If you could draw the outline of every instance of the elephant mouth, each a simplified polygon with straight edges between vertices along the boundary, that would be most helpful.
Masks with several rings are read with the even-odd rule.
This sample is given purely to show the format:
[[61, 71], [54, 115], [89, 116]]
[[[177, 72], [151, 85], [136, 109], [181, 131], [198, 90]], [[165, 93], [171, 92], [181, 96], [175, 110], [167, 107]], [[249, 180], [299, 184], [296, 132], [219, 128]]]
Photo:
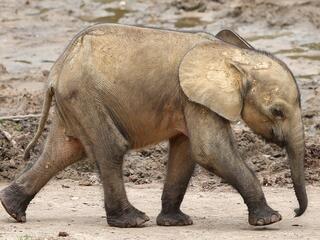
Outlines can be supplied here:
[[270, 133], [271, 137], [268, 139], [265, 140], [269, 143], [273, 143], [277, 145], [282, 148], [286, 146], [287, 144], [287, 143], [282, 132], [283, 131], [277, 131], [276, 129], [272, 128], [271, 131], [271, 135]]

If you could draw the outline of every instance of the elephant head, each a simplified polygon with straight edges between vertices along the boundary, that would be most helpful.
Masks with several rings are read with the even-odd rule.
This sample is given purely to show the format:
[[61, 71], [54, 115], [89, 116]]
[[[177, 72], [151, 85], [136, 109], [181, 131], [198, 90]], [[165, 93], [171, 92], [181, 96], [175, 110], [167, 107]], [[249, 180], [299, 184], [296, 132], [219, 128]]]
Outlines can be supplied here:
[[227, 120], [234, 121], [242, 118], [253, 131], [266, 139], [286, 149], [288, 155], [294, 189], [300, 206], [296, 211], [296, 216], [300, 216], [305, 212], [308, 202], [305, 186], [304, 165], [304, 131], [301, 117], [300, 94], [295, 78], [285, 63], [268, 53], [256, 50], [239, 36], [228, 30], [224, 30], [217, 35], [218, 39], [198, 44], [187, 53], [180, 64], [179, 73], [180, 85], [184, 93], [189, 100], [205, 106]]

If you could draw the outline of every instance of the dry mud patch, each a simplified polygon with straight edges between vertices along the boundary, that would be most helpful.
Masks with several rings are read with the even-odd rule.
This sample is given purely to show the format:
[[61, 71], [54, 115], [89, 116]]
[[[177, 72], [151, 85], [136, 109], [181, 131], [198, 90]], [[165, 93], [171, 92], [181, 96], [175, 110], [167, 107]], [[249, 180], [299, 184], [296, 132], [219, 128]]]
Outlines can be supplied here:
[[[265, 186], [282, 186], [291, 185], [290, 173], [285, 151], [276, 146], [271, 144], [267, 144], [243, 126], [234, 126], [234, 131], [240, 152], [252, 170], [256, 172], [261, 184]], [[0, 178], [7, 180], [13, 180], [16, 175], [23, 169], [26, 163], [22, 158], [23, 150], [27, 145], [36, 130], [38, 118], [10, 121], [1, 121], [1, 129], [10, 129], [10, 133], [5, 130], [0, 131], [0, 156], [2, 160], [0, 167]], [[140, 184], [163, 181], [168, 157], [168, 143], [163, 143], [135, 151], [131, 151], [126, 155], [123, 172], [126, 182], [132, 182], [136, 184]], [[87, 159], [72, 166], [61, 172], [56, 178], [69, 178], [77, 180], [82, 179], [82, 184], [94, 184], [99, 182], [96, 172], [95, 164]], [[306, 172], [306, 179], [309, 184], [319, 185], [320, 177], [320, 144], [313, 142], [313, 139], [307, 139], [305, 162]], [[219, 179], [212, 174], [201, 168], [197, 167], [191, 184], [199, 186], [205, 190], [210, 190], [224, 184], [224, 181]], [[31, 157], [30, 164], [38, 158], [41, 152], [49, 127], [47, 127], [37, 146], [35, 148]]]

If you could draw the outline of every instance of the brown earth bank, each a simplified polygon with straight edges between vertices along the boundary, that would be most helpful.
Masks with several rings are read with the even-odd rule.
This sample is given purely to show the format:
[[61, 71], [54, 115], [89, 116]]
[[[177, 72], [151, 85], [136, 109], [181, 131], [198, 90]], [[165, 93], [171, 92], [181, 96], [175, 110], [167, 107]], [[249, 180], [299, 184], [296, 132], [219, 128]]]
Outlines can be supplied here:
[[[283, 186], [291, 184], [290, 173], [286, 157], [285, 151], [274, 145], [267, 144], [243, 126], [234, 126], [234, 130], [240, 151], [252, 170], [256, 172], [261, 183], [265, 186]], [[5, 130], [0, 131], [0, 156], [2, 160], [0, 167], [0, 178], [7, 180], [12, 180], [24, 167], [26, 163], [22, 159], [23, 150], [35, 131], [37, 126], [37, 119], [29, 119], [25, 120], [2, 121], [2, 129], [10, 129], [10, 133]], [[166, 142], [158, 145], [152, 146], [141, 150], [129, 152], [125, 158], [125, 162], [123, 171], [126, 182], [132, 182], [136, 184], [141, 184], [161, 181], [162, 182], [165, 176], [165, 171], [168, 154], [168, 146]], [[59, 174], [56, 178], [70, 178], [76, 180], [82, 180], [82, 184], [92, 185], [99, 182], [94, 163], [87, 159], [70, 167]], [[309, 184], [319, 185], [320, 177], [320, 151], [319, 144], [311, 143], [307, 139], [305, 163], [306, 171], [306, 179]], [[224, 184], [224, 182], [212, 174], [203, 169], [198, 167], [194, 174], [192, 184], [199, 185], [203, 190], [208, 190]], [[30, 161], [36, 161], [41, 151], [46, 134], [43, 135], [41, 143], [35, 149]]]

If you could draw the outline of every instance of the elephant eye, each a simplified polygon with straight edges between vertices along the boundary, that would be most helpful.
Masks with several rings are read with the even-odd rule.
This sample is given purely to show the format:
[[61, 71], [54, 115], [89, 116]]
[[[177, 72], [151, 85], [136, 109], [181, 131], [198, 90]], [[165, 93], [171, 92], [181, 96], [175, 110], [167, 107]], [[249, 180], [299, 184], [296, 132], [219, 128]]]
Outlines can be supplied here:
[[281, 107], [276, 106], [278, 107], [273, 107], [270, 109], [271, 113], [275, 118], [279, 119], [283, 119], [285, 117], [283, 111], [279, 108]]

